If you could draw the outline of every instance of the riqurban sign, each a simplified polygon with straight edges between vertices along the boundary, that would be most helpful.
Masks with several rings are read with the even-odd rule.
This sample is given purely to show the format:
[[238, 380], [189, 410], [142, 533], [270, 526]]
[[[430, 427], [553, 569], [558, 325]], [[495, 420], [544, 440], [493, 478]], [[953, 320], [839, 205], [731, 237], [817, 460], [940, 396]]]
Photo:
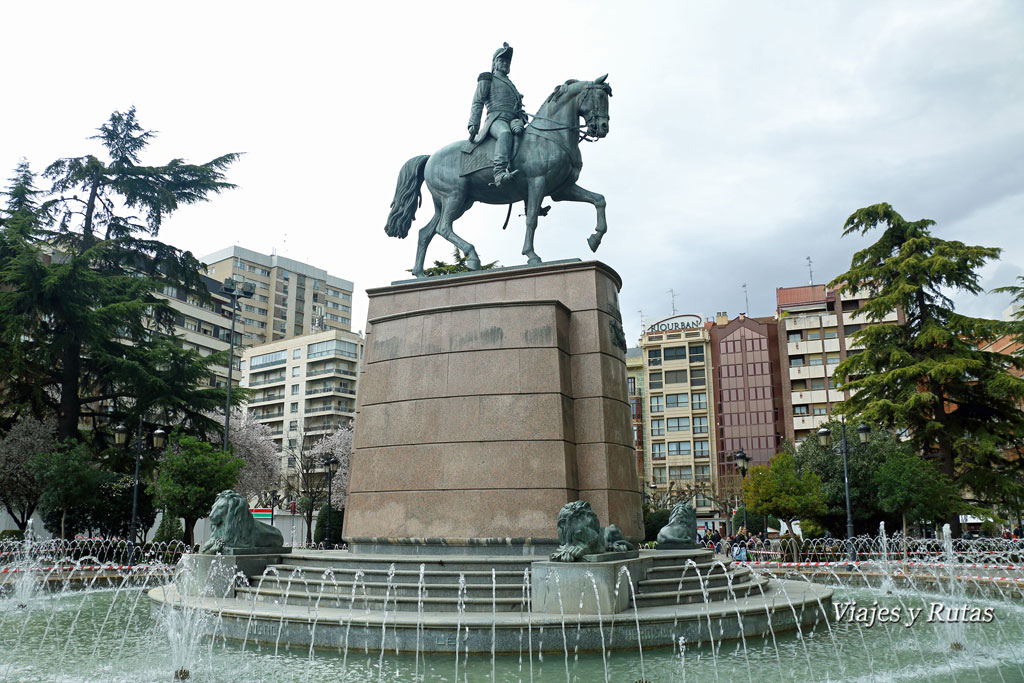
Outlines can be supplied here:
[[700, 315], [686, 314], [671, 317], [655, 323], [648, 326], [647, 333], [692, 329], [703, 328], [703, 319]]

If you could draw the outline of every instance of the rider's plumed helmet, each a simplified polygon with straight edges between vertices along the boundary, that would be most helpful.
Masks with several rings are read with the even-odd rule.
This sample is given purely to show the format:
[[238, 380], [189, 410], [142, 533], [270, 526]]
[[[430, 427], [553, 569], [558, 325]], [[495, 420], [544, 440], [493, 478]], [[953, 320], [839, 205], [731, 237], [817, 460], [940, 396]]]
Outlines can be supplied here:
[[504, 42], [502, 47], [495, 51], [492, 60], [492, 69], [496, 66], [497, 62], [500, 57], [506, 57], [510, 63], [513, 55], [513, 48], [506, 42]]

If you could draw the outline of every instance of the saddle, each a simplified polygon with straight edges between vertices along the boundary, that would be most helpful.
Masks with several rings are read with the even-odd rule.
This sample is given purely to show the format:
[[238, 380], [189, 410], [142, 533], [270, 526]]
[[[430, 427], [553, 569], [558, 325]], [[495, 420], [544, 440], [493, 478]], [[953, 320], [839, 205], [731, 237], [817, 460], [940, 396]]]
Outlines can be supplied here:
[[[460, 178], [486, 168], [493, 168], [494, 147], [497, 141], [488, 136], [484, 141], [478, 143], [468, 140], [464, 142], [462, 146]], [[514, 135], [512, 150], [510, 157], [510, 167], [514, 165], [523, 135]]]

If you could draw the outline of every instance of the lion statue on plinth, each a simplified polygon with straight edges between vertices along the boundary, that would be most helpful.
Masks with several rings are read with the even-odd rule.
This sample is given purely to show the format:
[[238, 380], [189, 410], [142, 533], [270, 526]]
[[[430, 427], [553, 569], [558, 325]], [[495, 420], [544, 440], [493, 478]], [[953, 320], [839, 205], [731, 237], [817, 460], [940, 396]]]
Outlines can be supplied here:
[[696, 549], [696, 512], [694, 507], [686, 501], [675, 503], [670, 514], [669, 523], [660, 530], [657, 536], [657, 549]]
[[199, 554], [210, 554], [223, 553], [226, 548], [279, 548], [284, 546], [282, 531], [254, 519], [249, 509], [248, 503], [242, 495], [232, 490], [225, 490], [218, 494], [209, 516], [211, 523], [212, 531], [210, 539], [199, 548]]
[[612, 552], [633, 551], [634, 547], [625, 539], [616, 525], [612, 524], [603, 528], [590, 504], [581, 499], [564, 505], [558, 514], [557, 523], [559, 547], [549, 558], [554, 561], [565, 562], [579, 561], [583, 556]]

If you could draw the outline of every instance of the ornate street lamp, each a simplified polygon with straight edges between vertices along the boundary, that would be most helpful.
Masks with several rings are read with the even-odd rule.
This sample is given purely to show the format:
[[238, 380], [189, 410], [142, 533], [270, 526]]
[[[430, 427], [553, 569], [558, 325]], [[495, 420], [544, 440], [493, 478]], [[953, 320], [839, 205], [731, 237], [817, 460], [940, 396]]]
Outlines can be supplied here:
[[[740, 470], [743, 482], [744, 481], [748, 470], [748, 466], [751, 458], [741, 449], [735, 454], [734, 458]], [[743, 504], [743, 526], [745, 530], [747, 527], [747, 513], [745, 499], [745, 495], [743, 492], [741, 486], [741, 497]]]
[[[848, 465], [848, 445], [846, 435], [845, 415], [841, 422], [841, 436], [840, 447], [843, 458], [845, 495], [847, 523], [848, 562], [856, 562], [856, 555], [853, 542], [854, 531], [850, 499]], [[870, 428], [867, 424], [862, 422], [857, 428], [858, 438], [861, 444], [867, 443], [870, 432]], [[820, 445], [825, 448], [829, 448], [830, 430], [824, 426], [817, 432]]]
[[228, 450], [229, 439], [231, 400], [232, 374], [234, 359], [234, 338], [239, 298], [250, 298], [254, 295], [255, 285], [252, 281], [241, 283], [241, 289], [233, 278], [226, 278], [222, 285], [222, 291], [227, 294], [231, 302], [231, 326], [229, 340], [229, 356], [227, 384], [223, 446], [224, 452]]
[[[129, 535], [130, 551], [129, 565], [134, 566], [134, 560], [137, 525], [138, 496], [140, 472], [140, 463], [144, 445], [143, 430], [143, 419], [140, 414], [135, 450], [135, 470], [133, 488], [133, 501]], [[158, 427], [152, 434], [153, 447], [161, 450], [166, 444], [166, 432]], [[120, 446], [126, 445], [128, 438], [128, 430], [122, 423], [115, 428], [115, 443]]]

